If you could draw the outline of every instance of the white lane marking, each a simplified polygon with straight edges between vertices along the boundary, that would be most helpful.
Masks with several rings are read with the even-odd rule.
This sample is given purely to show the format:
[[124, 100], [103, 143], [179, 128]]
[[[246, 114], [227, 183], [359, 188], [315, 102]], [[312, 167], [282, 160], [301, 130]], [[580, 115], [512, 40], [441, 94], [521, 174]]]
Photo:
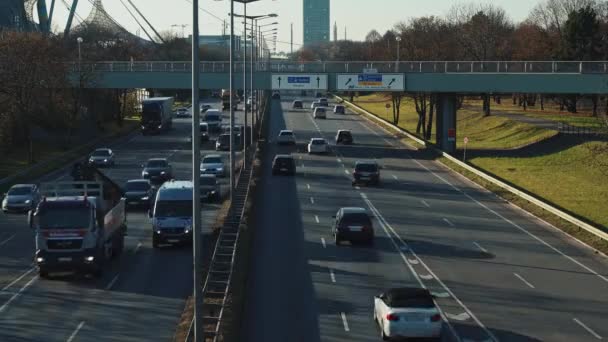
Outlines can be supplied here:
[[301, 166], [301, 168], [305, 168], [305, 165], [302, 161]]
[[398, 180], [398, 177], [396, 175], [392, 175], [392, 177], [394, 180]]
[[313, 197], [310, 197], [310, 200], [311, 204], [314, 204], [315, 202]]
[[433, 276], [429, 274], [419, 274], [419, 276], [421, 279], [428, 280], [432, 280], [433, 278]]
[[445, 222], [452, 227], [454, 227], [454, 224], [447, 219], [448, 218], [443, 218], [444, 223]]
[[330, 275], [330, 276], [332, 283], [336, 283], [335, 275], [332, 269], [329, 269]]
[[450, 319], [460, 321], [465, 321], [471, 318], [471, 317], [468, 313], [464, 312], [459, 314], [452, 314], [445, 312], [446, 316]]
[[135, 247], [137, 248], [135, 248], [133, 253], [136, 254], [140, 248], [141, 248], [142, 244], [141, 242], [138, 242], [137, 246]]
[[340, 313], [344, 328], [345, 331], [348, 332], [350, 331], [346, 316], [347, 315], [343, 312]]
[[315, 215], [315, 219], [316, 223], [320, 223], [318, 215]]
[[338, 163], [342, 163], [342, 159], [340, 158], [338, 158], [336, 159]]
[[586, 325], [576, 318], [573, 318], [573, 321], [580, 325], [582, 327], [595, 337], [600, 340], [602, 339], [602, 337]]
[[362, 189], [360, 187], [360, 186], [357, 185], [355, 188], [358, 190]]
[[439, 179], [450, 186], [457, 191], [461, 193], [472, 201], [493, 214], [539, 242], [565, 258], [576, 264], [606, 282], [608, 282], [608, 277], [604, 276], [570, 256], [563, 252], [527, 230], [516, 223], [510, 220], [499, 213], [480, 202], [465, 192], [431, 170], [417, 160], [410, 157], [413, 161], [421, 167], [426, 170]]
[[324, 238], [321, 238], [321, 241], [324, 249], [325, 248], [328, 246], [326, 246], [326, 242]]
[[346, 175], [350, 175], [349, 174], [348, 170], [344, 170], [344, 172]]
[[308, 190], [310, 190], [311, 186], [310, 188], [310, 184], [306, 184]]
[[437, 297], [438, 298], [448, 298], [451, 296], [446, 292], [431, 292], [433, 296]]
[[105, 290], [110, 290], [116, 282], [118, 280], [119, 276], [120, 275], [116, 275], [105, 288]]
[[299, 159], [302, 160], [303, 158], [302, 154], [301, 156], [300, 154]]
[[488, 251], [479, 244], [477, 242], [473, 242], [473, 244], [483, 252], [486, 253], [488, 253]]
[[4, 287], [3, 287], [1, 291], [4, 291], [11, 287], [16, 283], [18, 282], [30, 273], [36, 269], [35, 267], [28, 270], [15, 279], [10, 283]]
[[428, 208], [430, 208], [430, 206], [425, 200], [421, 200], [421, 203], [427, 207]]
[[11, 240], [16, 236], [16, 233], [15, 233], [9, 237], [1, 242], [0, 241], [0, 246], [2, 246]]
[[85, 323], [85, 321], [81, 321], [77, 327], [72, 333], [67, 340], [67, 342], [72, 342], [80, 330], [81, 330]]
[[407, 260], [410, 264], [414, 265], [418, 265], [419, 263], [420, 262], [416, 259], [409, 259]]
[[28, 288], [38, 279], [38, 275], [36, 275], [27, 283], [22, 287], [7, 301], [0, 307], [0, 313], [4, 312], [8, 306], [24, 292]]
[[517, 273], [513, 273], [515, 276], [528, 286], [533, 289], [535, 288], [534, 286], [520, 275]]
[[[393, 245], [399, 252], [404, 262], [419, 283], [423, 288], [427, 288], [420, 278], [418, 276], [413, 267], [409, 263], [407, 258], [399, 248], [399, 246], [395, 240], [399, 241], [401, 245], [407, 247], [412, 254], [436, 280], [443, 289], [471, 316], [478, 326], [482, 328], [487, 335], [495, 342], [499, 342], [496, 337], [468, 308], [437, 276], [418, 256], [400, 236], [396, 232], [392, 226], [390, 225], [364, 193], [360, 194], [372, 212], [376, 217], [381, 226], [391, 241]], [[449, 327], [450, 331], [457, 341], [461, 342], [461, 337], [456, 332], [449, 320], [447, 320], [442, 309], [437, 304], [443, 319]], [[388, 231], [390, 230], [393, 235]]]

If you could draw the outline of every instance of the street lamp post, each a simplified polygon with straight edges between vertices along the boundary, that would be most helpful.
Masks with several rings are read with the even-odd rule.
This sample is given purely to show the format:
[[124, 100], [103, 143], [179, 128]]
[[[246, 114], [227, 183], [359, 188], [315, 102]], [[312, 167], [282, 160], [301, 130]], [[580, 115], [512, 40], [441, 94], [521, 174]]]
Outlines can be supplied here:
[[83, 41], [83, 38], [81, 37], [79, 37], [75, 40], [77, 41], [78, 49], [78, 58], [79, 68], [79, 72], [81, 72], [81, 45]]
[[399, 71], [400, 53], [400, 47], [401, 37], [399, 36], [396, 37], [397, 45], [397, 56], [396, 65], [396, 69], [397, 73]]
[[199, 70], [200, 66], [199, 55], [199, 23], [198, 6], [199, 0], [192, 0], [193, 7], [192, 14], [193, 18], [191, 47], [192, 49], [192, 134], [192, 179], [193, 189], [192, 194], [193, 202], [192, 223], [193, 229], [192, 233], [193, 237], [193, 285], [194, 289], [193, 293], [194, 299], [194, 335], [195, 341], [202, 341], [204, 336], [202, 321], [203, 320], [202, 309], [203, 302], [202, 297], [202, 274], [199, 272], [201, 268], [202, 245], [201, 236], [202, 230], [201, 221], [200, 186], [200, 130], [199, 125], [200, 117], [199, 94], [199, 79], [200, 75]]

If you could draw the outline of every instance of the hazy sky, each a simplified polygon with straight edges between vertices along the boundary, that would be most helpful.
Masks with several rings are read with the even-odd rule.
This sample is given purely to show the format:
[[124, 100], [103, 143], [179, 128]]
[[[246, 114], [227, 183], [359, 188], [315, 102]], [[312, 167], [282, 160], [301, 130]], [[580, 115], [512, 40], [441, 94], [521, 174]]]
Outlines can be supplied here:
[[[466, 1], [454, 0], [331, 0], [331, 34], [333, 39], [333, 23], [337, 22], [339, 30], [339, 39], [343, 39], [345, 26], [347, 30], [348, 39], [362, 40], [371, 29], [376, 29], [382, 33], [391, 28], [398, 22], [414, 17], [429, 15], [443, 16], [454, 5]], [[186, 37], [191, 29], [192, 6], [190, 0], [131, 0], [155, 27], [158, 31], [175, 30], [180, 36], [183, 28], [171, 26], [185, 24]], [[277, 51], [289, 51], [290, 26], [293, 22], [294, 32], [294, 44], [300, 44], [302, 40], [302, 0], [260, 0], [248, 5], [248, 15], [264, 14], [273, 12], [278, 14], [279, 30], [278, 40], [287, 43], [278, 43]], [[514, 21], [520, 21], [526, 18], [530, 10], [542, 0], [483, 0], [477, 2], [490, 3], [503, 7]], [[110, 15], [131, 32], [136, 33], [139, 27], [121, 3], [128, 3], [127, 0], [103, 0], [103, 4]], [[223, 19], [227, 19], [227, 14], [230, 10], [230, 0], [199, 0], [200, 7]], [[222, 29], [222, 21], [202, 11], [201, 12], [201, 34], [220, 34]], [[53, 24], [55, 28], [64, 29], [68, 12], [63, 0], [57, 0]], [[84, 19], [91, 9], [91, 0], [79, 0], [77, 14]], [[243, 5], [235, 2], [235, 13], [242, 13]], [[70, 5], [73, 0], [65, 0]], [[52, 0], [47, 0], [48, 6]], [[144, 36], [143, 30], [139, 35]], [[276, 21], [271, 19], [266, 22]], [[296, 50], [298, 45], [293, 45]], [[239, 23], [239, 29], [243, 26]]]

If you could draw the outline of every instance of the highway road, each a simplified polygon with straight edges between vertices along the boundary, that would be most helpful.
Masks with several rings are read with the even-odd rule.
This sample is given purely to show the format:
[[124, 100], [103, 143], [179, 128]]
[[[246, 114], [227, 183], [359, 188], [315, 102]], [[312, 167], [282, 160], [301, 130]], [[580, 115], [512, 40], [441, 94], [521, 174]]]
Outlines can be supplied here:
[[[379, 331], [372, 319], [373, 297], [391, 286], [425, 286], [435, 294], [444, 319], [445, 341], [597, 341], [608, 337], [608, 260], [528, 214], [510, 205], [433, 161], [426, 160], [412, 148], [404, 145], [392, 135], [355, 114], [339, 115], [329, 114], [327, 120], [313, 120], [309, 110], [291, 112], [288, 99], [273, 102], [270, 127], [271, 141], [281, 129], [293, 129], [298, 139], [298, 148], [282, 147], [271, 144], [263, 165], [262, 187], [264, 191], [257, 206], [256, 232], [252, 254], [245, 320], [240, 340], [249, 342], [296, 341], [379, 341]], [[330, 230], [332, 218], [338, 208], [346, 206], [364, 206], [373, 217], [377, 240], [373, 247], [335, 245]], [[350, 177], [355, 161], [361, 159], [375, 159], [383, 166], [381, 187], [351, 187]], [[330, 155], [309, 155], [304, 152], [307, 141], [313, 137], [325, 137], [332, 145], [337, 129], [352, 129], [355, 141], [354, 146], [333, 146]], [[295, 156], [298, 168], [296, 177], [271, 176], [270, 164], [274, 154], [289, 152]], [[305, 99], [305, 108], [312, 99]]]
[[[33, 264], [34, 245], [33, 234], [28, 228], [26, 216], [17, 214], [0, 214], [0, 341], [64, 341], [171, 341], [186, 300], [192, 292], [192, 249], [184, 247], [153, 249], [151, 243], [151, 225], [146, 213], [142, 211], [128, 211], [128, 232], [124, 253], [107, 268], [102, 278], [96, 279], [83, 277], [63, 276], [48, 280], [39, 278]], [[116, 142], [112, 147], [116, 155], [116, 167], [101, 170], [120, 185], [130, 179], [139, 178], [141, 174], [141, 164], [151, 157], [167, 157], [173, 166], [175, 179], [191, 179], [191, 146], [189, 142], [191, 119], [175, 119], [173, 129], [166, 134], [155, 136], [143, 136], [138, 133]], [[219, 205], [203, 203], [203, 231], [208, 231]], [[46, 176], [44, 180], [67, 179], [67, 171]], [[224, 196], [228, 189], [228, 177], [222, 180]], [[207, 143], [203, 148], [212, 149], [212, 143]], [[216, 152], [204, 150], [201, 155]], [[242, 118], [242, 111], [237, 117], [237, 122]], [[224, 160], [228, 162], [228, 156], [224, 151]], [[216, 103], [218, 109], [222, 104]]]

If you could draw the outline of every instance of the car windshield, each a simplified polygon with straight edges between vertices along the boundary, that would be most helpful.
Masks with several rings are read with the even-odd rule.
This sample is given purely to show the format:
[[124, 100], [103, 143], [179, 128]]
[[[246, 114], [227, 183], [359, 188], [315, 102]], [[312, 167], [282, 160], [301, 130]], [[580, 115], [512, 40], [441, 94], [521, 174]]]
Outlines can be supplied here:
[[378, 169], [377, 165], [373, 164], [357, 164], [355, 168], [357, 170], [355, 171], [366, 172], [376, 172]]
[[352, 225], [356, 224], [361, 225], [371, 225], [371, 221], [369, 217], [366, 213], [351, 213], [347, 214], [344, 214], [340, 222], [341, 224], [346, 225]]
[[221, 144], [228, 144], [230, 140], [230, 135], [228, 134], [218, 136], [218, 142]]
[[281, 166], [287, 166], [295, 164], [293, 158], [281, 157], [283, 158], [278, 158], [275, 160], [276, 164], [280, 165]]
[[325, 143], [325, 141], [323, 140], [312, 140], [311, 144], [312, 143], [314, 145], [324, 145]]
[[28, 195], [32, 193], [32, 189], [29, 187], [13, 187], [15, 188], [11, 188], [8, 193], [9, 196], [17, 196]]
[[317, 108], [316, 107], [315, 112], [320, 113], [325, 113], [325, 109], [323, 108]]
[[187, 112], [187, 109], [185, 108], [180, 108], [176, 111], [181, 112]]
[[42, 229], [64, 229], [87, 228], [89, 227], [90, 219], [91, 218], [90, 211], [86, 208], [82, 207], [80, 208], [56, 208], [44, 210], [38, 214], [39, 226]]
[[222, 159], [219, 157], [205, 157], [202, 162], [204, 164], [211, 164], [222, 163]]
[[293, 132], [287, 131], [282, 131], [281, 133], [280, 131], [280, 136], [292, 136], [293, 134]]
[[177, 201], [157, 201], [155, 206], [154, 217], [192, 217], [192, 200], [179, 200]]
[[341, 132], [339, 132], [339, 136], [342, 137], [349, 137], [351, 136], [351, 132], [343, 131]]
[[417, 296], [413, 297], [401, 296], [394, 296], [391, 300], [390, 304], [392, 308], [432, 308], [435, 306], [433, 300], [431, 296]]
[[150, 184], [147, 182], [127, 182], [126, 187], [126, 191], [146, 191], [150, 188]]
[[158, 168], [167, 167], [168, 163], [166, 161], [162, 160], [150, 160], [149, 162], [148, 160], [147, 167], [150, 168]]
[[92, 156], [101, 157], [109, 156], [110, 154], [109, 150], [97, 150], [92, 153]]
[[212, 122], [216, 121], [220, 121], [221, 120], [221, 116], [217, 114], [207, 114], [205, 117], [205, 121]]
[[207, 132], [208, 130], [208, 126], [206, 125], [202, 125], [201, 123], [200, 128], [200, 132]]
[[292, 104], [297, 105], [302, 105], [302, 102], [300, 101], [296, 101]]
[[216, 183], [216, 179], [212, 177], [200, 177], [200, 185], [203, 186], [215, 185]]

